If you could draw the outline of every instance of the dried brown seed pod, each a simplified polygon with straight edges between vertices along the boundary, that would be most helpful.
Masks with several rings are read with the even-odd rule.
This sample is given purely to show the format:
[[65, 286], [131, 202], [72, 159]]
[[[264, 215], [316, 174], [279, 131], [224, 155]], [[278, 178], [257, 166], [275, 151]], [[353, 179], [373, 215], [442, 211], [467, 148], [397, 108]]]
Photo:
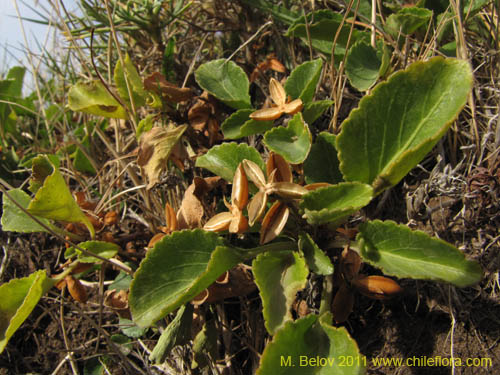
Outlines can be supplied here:
[[70, 294], [73, 298], [74, 299], [79, 302], [84, 303], [88, 300], [88, 295], [86, 289], [81, 283], [78, 279], [76, 279], [72, 276], [66, 276], [65, 279], [68, 290]]
[[377, 275], [367, 276], [361, 274], [352, 280], [351, 279], [351, 284], [361, 293], [366, 296], [370, 298], [382, 300], [388, 299], [393, 297], [402, 292], [403, 289], [400, 287], [398, 283], [391, 279], [386, 277]]
[[288, 219], [289, 213], [289, 208], [282, 202], [277, 201], [273, 204], [265, 216], [262, 222], [261, 230], [260, 235], [260, 243], [261, 245], [269, 242], [276, 238], [281, 232], [285, 226]]

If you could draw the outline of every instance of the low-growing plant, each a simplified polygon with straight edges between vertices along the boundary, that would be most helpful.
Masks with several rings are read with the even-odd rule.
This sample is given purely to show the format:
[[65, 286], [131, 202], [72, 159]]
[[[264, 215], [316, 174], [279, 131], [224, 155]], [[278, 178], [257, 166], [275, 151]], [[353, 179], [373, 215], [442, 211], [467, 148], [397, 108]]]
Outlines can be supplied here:
[[[387, 47], [381, 43], [373, 46], [367, 42], [367, 34], [359, 31], [346, 35], [341, 28], [336, 46], [323, 35], [326, 27], [342, 28], [341, 16], [327, 10], [306, 17], [296, 16], [287, 33], [306, 40], [318, 51], [338, 60], [346, 57], [346, 72], [353, 86], [361, 90], [370, 90], [340, 126], [340, 132], [322, 131], [313, 139], [313, 124], [334, 103], [330, 100], [313, 100], [323, 67], [323, 59], [310, 60], [293, 69], [283, 85], [271, 77], [268, 91], [275, 105], [257, 110], [253, 107], [247, 74], [234, 62], [220, 58], [200, 65], [195, 72], [196, 83], [206, 92], [235, 111], [220, 125], [226, 141], [262, 134], [262, 147], [254, 148], [244, 143], [226, 142], [214, 146], [195, 160], [197, 166], [232, 184], [230, 196], [223, 196], [224, 207], [212, 212], [202, 206], [203, 194], [214, 188], [201, 178], [193, 182], [182, 217], [167, 203], [165, 210], [166, 227], [161, 228], [135, 272], [114, 258], [119, 250], [113, 242], [95, 239], [94, 225], [75, 200], [59, 171], [58, 160], [48, 154], [33, 158], [30, 190], [34, 197], [17, 188], [3, 194], [2, 230], [25, 232], [48, 231], [70, 236], [78, 245], [70, 244], [65, 254], [69, 265], [63, 272], [49, 278], [43, 270], [0, 286], [0, 351], [46, 291], [64, 283], [77, 301], [85, 302], [86, 293], [78, 282], [82, 264], [88, 266], [108, 262], [132, 275], [127, 302], [126, 292], [114, 303], [110, 292], [107, 304], [123, 312], [129, 306], [132, 322], [140, 329], [151, 327], [170, 313], [178, 312], [162, 334], [150, 358], [158, 363], [164, 360], [173, 346], [186, 343], [190, 338], [194, 306], [252, 292], [254, 284], [245, 277], [249, 264], [261, 299], [265, 327], [272, 338], [261, 355], [258, 374], [322, 373], [316, 365], [299, 366], [299, 356], [333, 358], [327, 372], [338, 374], [361, 374], [365, 365], [356, 343], [340, 325], [352, 313], [355, 291], [373, 299], [384, 300], [398, 295], [403, 290], [392, 277], [431, 280], [464, 287], [478, 283], [483, 275], [478, 263], [467, 259], [454, 245], [389, 220], [350, 219], [385, 191], [398, 184], [436, 145], [464, 107], [472, 86], [472, 71], [466, 60], [438, 57], [416, 62], [374, 86], [376, 82], [389, 74]], [[132, 107], [148, 106], [159, 109], [188, 99], [194, 94], [167, 82], [158, 72], [143, 81], [128, 56], [115, 67], [115, 89], [98, 80], [75, 84], [68, 93], [70, 109], [94, 115], [129, 120]], [[136, 130], [139, 147], [137, 162], [150, 194], [173, 153], [180, 157], [179, 143], [187, 125], [153, 126], [152, 117], [145, 117]], [[298, 292], [304, 289], [312, 273], [322, 279], [323, 287], [319, 305], [295, 319], [292, 310]], [[209, 319], [193, 339], [196, 366], [206, 366], [209, 353], [213, 360], [215, 329]], [[408, 27], [407, 34], [426, 23], [428, 12], [404, 12], [388, 24], [389, 29]], [[63, 231], [56, 222], [85, 224], [90, 234]], [[348, 367], [340, 365], [340, 356], [358, 358]], [[377, 61], [369, 68], [360, 62], [370, 55]], [[234, 280], [247, 280], [238, 285]]]

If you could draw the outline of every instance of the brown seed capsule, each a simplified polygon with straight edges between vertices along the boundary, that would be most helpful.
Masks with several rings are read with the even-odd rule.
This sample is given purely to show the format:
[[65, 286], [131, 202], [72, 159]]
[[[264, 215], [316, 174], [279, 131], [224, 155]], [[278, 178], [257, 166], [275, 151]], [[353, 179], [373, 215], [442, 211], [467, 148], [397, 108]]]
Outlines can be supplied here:
[[147, 246], [148, 250], [149, 249], [153, 248], [156, 244], [158, 242], [167, 234], [163, 233], [157, 233], [151, 238]]
[[214, 216], [204, 225], [203, 229], [209, 231], [218, 232], [223, 231], [229, 229], [229, 227], [233, 218], [233, 216], [231, 212], [223, 212]]
[[175, 212], [174, 210], [169, 203], [166, 203], [165, 208], [165, 216], [167, 228], [167, 232], [170, 233], [178, 229], [178, 224]]
[[[286, 160], [280, 155], [273, 152], [272, 151], [266, 164], [266, 171], [268, 176], [270, 176], [272, 172], [276, 169], [277, 171], [275, 175], [274, 181], [281, 182], [292, 182], [293, 178], [290, 166]], [[271, 180], [269, 177], [269, 183]]]
[[84, 303], [88, 300], [88, 295], [86, 289], [81, 283], [79, 280], [71, 276], [66, 276], [65, 280], [70, 294], [75, 300], [79, 302]]
[[247, 207], [249, 220], [249, 225], [252, 226], [261, 218], [265, 211], [267, 203], [267, 199], [268, 195], [263, 191], [259, 191], [251, 200]]
[[397, 282], [389, 278], [377, 275], [367, 276], [361, 274], [350, 282], [359, 292], [368, 297], [375, 299], [383, 300], [391, 298], [398, 294], [402, 292], [402, 289]]
[[351, 291], [344, 282], [340, 287], [335, 296], [332, 305], [332, 309], [333, 317], [336, 323], [341, 323], [345, 322], [352, 311], [354, 302], [354, 297]]
[[270, 184], [270, 191], [277, 194], [281, 197], [287, 199], [299, 199], [309, 191], [302, 186], [291, 182], [274, 182]]
[[248, 182], [246, 174], [241, 162], [235, 173], [233, 180], [232, 194], [231, 195], [232, 205], [238, 207], [240, 211], [245, 207], [248, 201]]
[[249, 160], [245, 159], [242, 163], [247, 176], [260, 190], [264, 190], [266, 183], [266, 179], [263, 172], [257, 164]]
[[289, 213], [289, 208], [282, 202], [277, 201], [271, 207], [263, 219], [260, 234], [260, 245], [267, 243], [271, 241], [279, 235], [285, 226], [288, 219]]

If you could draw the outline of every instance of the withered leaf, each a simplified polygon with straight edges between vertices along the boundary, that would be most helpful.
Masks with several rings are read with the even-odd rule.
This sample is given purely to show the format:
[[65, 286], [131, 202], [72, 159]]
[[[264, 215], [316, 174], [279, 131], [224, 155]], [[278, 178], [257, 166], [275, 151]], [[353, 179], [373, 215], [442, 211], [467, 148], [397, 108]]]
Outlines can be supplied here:
[[201, 227], [201, 221], [204, 214], [204, 210], [202, 202], [198, 198], [194, 193], [196, 187], [195, 183], [192, 183], [185, 192], [180, 208], [177, 214], [178, 229], [189, 229]]
[[156, 72], [147, 77], [144, 81], [144, 87], [148, 90], [153, 92], [166, 98], [167, 101], [178, 103], [183, 101], [187, 101], [193, 97], [193, 93], [191, 89], [187, 88], [180, 88], [169, 82], [165, 78], [161, 73]]
[[148, 181], [147, 189], [149, 189], [155, 185], [159, 180], [159, 176], [167, 164], [167, 161], [172, 151], [172, 149], [179, 140], [186, 129], [188, 125], [181, 125], [176, 127], [172, 126], [168, 128], [154, 127], [149, 131], [142, 135], [140, 142], [137, 161]]

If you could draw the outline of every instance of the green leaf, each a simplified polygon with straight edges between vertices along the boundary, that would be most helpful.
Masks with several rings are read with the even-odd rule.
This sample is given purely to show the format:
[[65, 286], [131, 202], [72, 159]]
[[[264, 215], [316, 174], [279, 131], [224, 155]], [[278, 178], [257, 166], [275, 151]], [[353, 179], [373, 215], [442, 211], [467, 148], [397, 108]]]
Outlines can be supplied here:
[[255, 110], [251, 109], [240, 109], [227, 118], [221, 125], [221, 130], [223, 131], [225, 139], [236, 139], [251, 135], [264, 133], [275, 125], [273, 121], [258, 121], [250, 119], [249, 115]]
[[32, 160], [33, 179], [43, 184], [38, 190], [29, 205], [27, 209], [31, 214], [48, 219], [70, 222], [79, 222], [86, 225], [93, 238], [95, 234], [93, 226], [74, 200], [68, 187], [58, 168], [50, 158], [45, 155], [40, 155]]
[[319, 100], [321, 101], [316, 101], [306, 104], [303, 109], [302, 112], [304, 120], [307, 124], [311, 125], [331, 106], [334, 102], [330, 100]]
[[368, 204], [371, 200], [373, 196], [373, 189], [368, 185], [356, 182], [352, 183], [346, 182], [335, 185], [317, 189], [304, 195], [300, 206], [305, 212], [304, 216], [310, 225], [316, 225], [326, 223], [332, 223], [335, 225], [342, 223], [346, 218]]
[[29, 315], [43, 295], [54, 285], [55, 281], [47, 277], [45, 270], [39, 270], [27, 277], [18, 279], [14, 279], [0, 286], [0, 353], [3, 351], [9, 339]]
[[386, 274], [402, 278], [406, 277], [418, 279], [428, 279], [448, 282], [461, 287], [477, 284], [482, 278], [482, 271], [478, 262], [466, 260], [464, 254], [447, 242], [429, 236], [425, 233], [420, 231], [412, 231], [404, 225], [399, 225], [394, 222], [377, 220], [359, 225], [359, 233], [357, 237], [360, 253], [364, 260], [373, 265], [382, 269]]
[[430, 21], [432, 17], [432, 11], [424, 8], [414, 7], [406, 7], [391, 15], [387, 18], [385, 30], [393, 36], [396, 36], [400, 33], [407, 35], [414, 33], [419, 28], [427, 25]]
[[249, 81], [244, 71], [237, 65], [234, 62], [223, 59], [217, 59], [201, 65], [195, 72], [195, 78], [200, 87], [207, 91], [212, 95], [227, 105], [235, 109], [252, 108], [251, 99], [249, 95]]
[[271, 150], [281, 155], [289, 162], [293, 164], [297, 164], [303, 162], [306, 158], [311, 148], [312, 138], [308, 125], [304, 121], [301, 113], [297, 113], [289, 122], [287, 127], [277, 127], [272, 129], [265, 133], [264, 138], [264, 144]]
[[105, 117], [112, 118], [126, 119], [127, 117], [125, 110], [107, 90], [100, 81], [93, 80], [95, 81], [83, 82], [79, 82], [71, 87], [68, 94], [68, 105], [71, 110], [78, 111]]
[[133, 319], [139, 327], [147, 327], [184, 304], [190, 301], [217, 279], [220, 275], [245, 259], [240, 251], [223, 245], [223, 240], [214, 233], [197, 229], [195, 230], [185, 230], [166, 236], [149, 251], [136, 272], [130, 288], [129, 302]]
[[297, 292], [305, 287], [309, 272], [304, 258], [299, 252], [285, 251], [273, 251], [261, 254], [253, 261], [252, 268], [256, 283], [259, 289], [263, 306], [263, 314], [266, 328], [271, 335], [287, 321], [291, 320], [292, 316], [290, 310]]
[[149, 359], [157, 364], [163, 363], [169, 355], [171, 350], [176, 346], [185, 344], [191, 339], [191, 333], [193, 313], [193, 305], [189, 303], [179, 308], [175, 317], [161, 335], [158, 341], [150, 355]]
[[[86, 241], [78, 244], [78, 246], [88, 251], [107, 259], [114, 257], [118, 252], [120, 248], [117, 244], [109, 242], [101, 241]], [[69, 258], [73, 253], [78, 256], [78, 260], [82, 263], [99, 263], [103, 262], [100, 259], [90, 256], [85, 255], [78, 249], [71, 247], [66, 250], [65, 254], [65, 258]]]
[[128, 84], [133, 97], [134, 105], [137, 107], [143, 106], [146, 102], [147, 94], [144, 88], [142, 80], [132, 62], [129, 55], [127, 53], [124, 59], [124, 67], [122, 66], [120, 58], [115, 66], [114, 75], [114, 80], [119, 94], [126, 104], [130, 102], [129, 92], [127, 88], [127, 84], [126, 80], [128, 80]]
[[325, 375], [329, 374], [342, 375], [360, 375], [365, 373], [366, 357], [360, 354], [356, 343], [349, 335], [344, 327], [332, 327], [331, 322], [331, 314], [327, 313], [320, 317], [312, 314], [298, 320], [285, 323], [284, 327], [276, 332], [272, 340], [266, 347], [261, 357], [260, 366], [255, 375]]
[[437, 57], [425, 62], [418, 62], [411, 65], [408, 69], [395, 73], [386, 81], [376, 86], [371, 95], [366, 96], [361, 100], [358, 108], [352, 111], [347, 119], [343, 122], [341, 131], [337, 138], [337, 148], [339, 152], [340, 169], [347, 181], [357, 181], [373, 185], [376, 194], [398, 183], [432, 148], [445, 133], [464, 105], [472, 85], [472, 73], [467, 61]]
[[311, 102], [315, 93], [317, 84], [319, 80], [323, 63], [319, 57], [318, 59], [306, 62], [300, 65], [293, 70], [286, 81], [284, 86], [286, 93], [292, 97], [292, 99], [296, 99], [300, 98], [305, 105]]
[[308, 233], [303, 232], [299, 234], [299, 240], [298, 242], [299, 250], [303, 252], [305, 257], [306, 262], [309, 269], [313, 272], [319, 275], [329, 275], [333, 274], [334, 270], [333, 264], [327, 255], [316, 244]]
[[382, 55], [368, 43], [364, 41], [359, 41], [349, 49], [346, 60], [345, 72], [352, 86], [361, 91], [367, 90], [376, 82], [379, 77], [379, 72], [382, 65]]
[[218, 350], [217, 343], [218, 332], [215, 323], [215, 319], [209, 319], [204, 325], [202, 330], [197, 334], [193, 341], [193, 345], [192, 349], [193, 353], [193, 361], [190, 369], [200, 368], [202, 369], [206, 367], [213, 361], [217, 359]]
[[251, 160], [264, 169], [264, 163], [259, 153], [256, 149], [245, 144], [225, 143], [220, 145], [213, 147], [204, 155], [199, 157], [196, 161], [196, 167], [204, 168], [221, 177], [230, 182], [233, 181], [234, 174], [239, 164], [245, 159]]
[[[34, 221], [13, 203], [9, 198], [2, 194], [3, 206], [3, 211], [1, 220], [2, 230], [5, 231], [12, 231], [25, 233], [40, 232], [47, 232], [47, 230]], [[20, 189], [14, 189], [9, 191], [8, 190], [9, 195], [19, 203], [22, 207], [27, 208], [31, 199], [25, 192]], [[53, 227], [49, 220], [40, 217], [39, 220], [48, 226]]]
[[89, 137], [87, 134], [81, 141], [79, 146], [77, 146], [75, 152], [71, 156], [73, 159], [73, 164], [74, 168], [80, 172], [95, 175], [97, 172], [90, 161], [84, 153], [80, 147], [84, 148], [86, 152], [90, 155], [89, 149], [90, 147]]
[[[290, 26], [285, 35], [290, 36], [300, 37], [303, 42], [308, 46], [308, 33], [310, 37], [312, 47], [330, 57], [332, 50], [334, 37], [343, 21], [343, 15], [329, 10], [320, 10], [308, 14], [307, 17], [309, 23], [307, 29], [304, 16], [299, 19]], [[335, 58], [335, 63], [338, 65], [345, 55], [348, 43], [351, 45], [359, 40], [369, 40], [371, 34], [354, 29], [350, 34], [351, 26], [345, 22], [340, 31], [336, 42], [334, 54]]]
[[[120, 317], [119, 320], [119, 324], [118, 324], [121, 329], [122, 333], [128, 337], [133, 338], [138, 338], [142, 336], [146, 333], [148, 329], [146, 328], [140, 328], [131, 320], [123, 318]], [[111, 290], [113, 289], [108, 289]]]
[[153, 122], [155, 115], [153, 114], [149, 114], [143, 119], [139, 122], [137, 127], [136, 134], [136, 139], [138, 140], [141, 138], [142, 134], [147, 132], [151, 130], [153, 126]]
[[321, 132], [317, 137], [315, 143], [312, 145], [310, 153], [304, 163], [304, 173], [305, 179], [308, 184], [323, 182], [334, 184], [341, 182], [343, 178], [339, 168], [339, 162], [337, 157], [336, 142], [335, 144], [336, 136], [327, 132]]

